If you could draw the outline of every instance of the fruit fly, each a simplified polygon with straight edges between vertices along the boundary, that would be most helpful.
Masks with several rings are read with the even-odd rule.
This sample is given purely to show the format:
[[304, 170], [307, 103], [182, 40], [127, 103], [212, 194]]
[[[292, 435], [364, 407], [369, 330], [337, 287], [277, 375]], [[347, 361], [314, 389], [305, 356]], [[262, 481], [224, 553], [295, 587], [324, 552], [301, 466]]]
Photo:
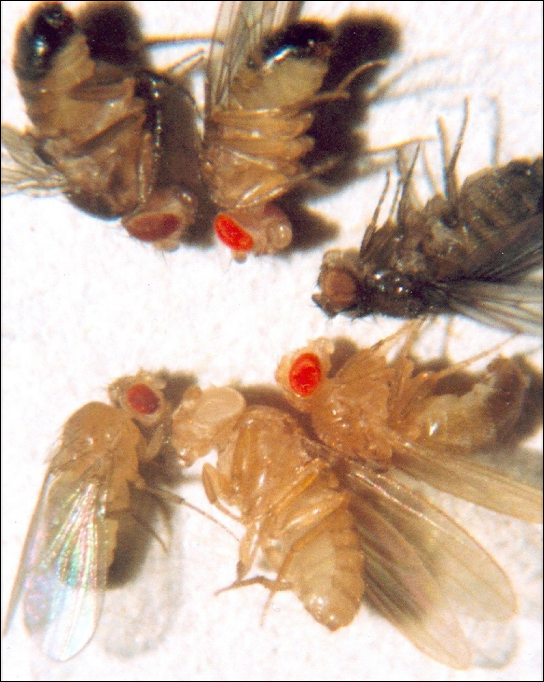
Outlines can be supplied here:
[[165, 128], [165, 111], [173, 99], [188, 100], [179, 83], [148, 68], [143, 42], [134, 18], [122, 3], [89, 3], [75, 19], [59, 2], [44, 2], [37, 5], [17, 32], [13, 66], [32, 127], [22, 134], [10, 126], [2, 126], [2, 142], [5, 149], [2, 171], [3, 193], [22, 191], [35, 195], [63, 192], [73, 204], [90, 214], [108, 219], [119, 218], [132, 236], [166, 250], [176, 248], [183, 233], [194, 221], [196, 205], [193, 195], [178, 184], [177, 179], [160, 161], [168, 132]]
[[[443, 512], [387, 475], [357, 461], [344, 458], [339, 452], [307, 436], [298, 421], [284, 410], [260, 405], [247, 407], [241, 393], [229, 387], [202, 390], [195, 386], [188, 391], [173, 416], [173, 444], [185, 465], [189, 465], [215, 447], [218, 452], [217, 468], [205, 463], [203, 470], [204, 489], [211, 502], [248, 528], [240, 546], [235, 588], [259, 583], [270, 590], [270, 599], [277, 590], [292, 590], [316, 620], [332, 630], [350, 623], [360, 608], [363, 595], [419, 648], [437, 660], [458, 669], [470, 666], [472, 650], [457, 620], [456, 610], [479, 619], [504, 620], [514, 615], [515, 600], [508, 578], [488, 554]], [[273, 579], [260, 576], [245, 578], [260, 551], [277, 576]], [[240, 510], [237, 518], [224, 505]]]
[[6, 619], [6, 630], [22, 596], [26, 626], [45, 654], [54, 660], [63, 661], [73, 657], [89, 642], [98, 624], [110, 567], [113, 563], [119, 528], [124, 515], [131, 514], [131, 490], [138, 489], [161, 497], [176, 498], [172, 493], [149, 487], [141, 468], [156, 458], [165, 443], [170, 423], [171, 410], [162, 393], [164, 384], [153, 375], [142, 372], [134, 376], [120, 378], [109, 387], [111, 405], [99, 402], [88, 403], [72, 415], [64, 426], [60, 444], [53, 455], [28, 532]]
[[497, 357], [480, 373], [463, 372], [470, 361], [438, 371], [419, 369], [408, 355], [411, 336], [391, 360], [387, 355], [398, 338], [398, 333], [368, 348], [358, 350], [333, 376], [328, 376], [335, 344], [322, 338], [283, 358], [278, 366], [276, 377], [288, 401], [299, 410], [310, 414], [312, 425], [319, 439], [347, 460], [360, 461], [381, 472], [396, 467], [445, 491], [486, 507], [524, 520], [541, 522], [542, 493], [531, 486], [474, 461], [474, 454], [495, 448], [512, 436], [525, 414], [529, 397], [530, 375], [515, 359]]
[[[269, 588], [272, 596], [276, 590], [292, 589], [317, 621], [334, 630], [351, 622], [359, 607], [363, 591], [363, 555], [354, 520], [348, 510], [349, 496], [341, 491], [337, 480], [326, 463], [309, 455], [301, 429], [287, 413], [268, 407], [246, 407], [244, 398], [232, 388], [210, 388], [206, 392], [194, 387], [188, 391], [173, 418], [173, 444], [186, 466], [215, 446], [219, 451], [217, 468], [205, 463], [202, 474], [205, 491], [210, 501], [228, 513], [223, 503], [239, 508], [239, 521], [248, 528], [240, 546], [236, 586], [259, 583]], [[277, 576], [275, 580], [258, 577], [244, 580], [255, 561], [259, 548]]]
[[320, 92], [334, 46], [333, 36], [322, 24], [305, 21], [290, 23], [299, 2], [221, 2], [208, 63], [203, 152], [203, 174], [213, 201], [219, 209], [213, 225], [218, 238], [231, 249], [236, 259], [242, 261], [249, 252], [257, 254], [274, 253], [286, 248], [291, 243], [292, 233], [290, 220], [273, 201], [326, 167], [306, 169], [300, 161], [314, 146], [314, 140], [306, 134], [314, 119], [313, 109], [321, 101], [344, 97], [350, 76], [333, 92]]
[[412, 318], [429, 313], [460, 313], [488, 324], [515, 331], [536, 334], [542, 334], [542, 281], [530, 277], [542, 264], [543, 214], [543, 158], [514, 160], [504, 166], [484, 169], [468, 177], [460, 188], [456, 176], [456, 165], [461, 150], [468, 114], [467, 106], [463, 125], [453, 152], [450, 157], [444, 123], [439, 121], [444, 166], [445, 196], [438, 193], [423, 206], [414, 192], [412, 175], [416, 157], [399, 182], [400, 201], [395, 202], [387, 221], [378, 229], [377, 221], [383, 195], [359, 250], [331, 250], [325, 254], [318, 279], [321, 292], [312, 298], [330, 317], [343, 312], [353, 318], [373, 313]]

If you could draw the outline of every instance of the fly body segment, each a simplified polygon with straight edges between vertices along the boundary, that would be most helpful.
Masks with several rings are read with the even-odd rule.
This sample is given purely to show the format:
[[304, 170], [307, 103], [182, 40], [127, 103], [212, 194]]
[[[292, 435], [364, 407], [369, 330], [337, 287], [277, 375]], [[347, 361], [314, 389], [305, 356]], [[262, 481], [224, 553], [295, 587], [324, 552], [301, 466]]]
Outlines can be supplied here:
[[[212, 388], [205, 391], [192, 387], [173, 416], [173, 445], [187, 465], [214, 446], [218, 452], [217, 467], [204, 464], [203, 483], [209, 500], [248, 528], [240, 544], [235, 587], [261, 583], [273, 594], [280, 590], [292, 590], [315, 619], [332, 630], [349, 624], [359, 609], [363, 593], [363, 552], [353, 516], [349, 510], [350, 495], [339, 488], [338, 480], [325, 461], [310, 455], [309, 448], [313, 447], [295, 421], [285, 412], [264, 405], [246, 408], [244, 398], [232, 388]], [[261, 576], [246, 578], [260, 551], [276, 575], [273, 580]], [[238, 509], [239, 515], [235, 516], [224, 505]]]
[[[287, 588], [296, 593], [313, 617], [332, 630], [350, 623], [359, 609], [363, 596], [426, 654], [454, 668], [467, 668], [472, 661], [471, 645], [458, 622], [458, 612], [480, 620], [502, 621], [515, 613], [515, 599], [508, 578], [491, 557], [455, 522], [425, 499], [363, 461], [343, 457], [343, 452], [307, 436], [299, 423], [284, 410], [258, 405], [246, 407], [243, 397], [232, 388], [193, 389], [188, 391], [173, 417], [173, 444], [184, 464], [190, 464], [213, 447], [218, 451], [217, 467], [205, 463], [202, 476], [209, 500], [232, 517], [231, 508], [236, 508], [247, 531], [240, 545], [236, 587], [261, 583], [273, 593]], [[260, 576], [245, 578], [260, 552], [277, 575], [273, 580]]]
[[542, 334], [542, 278], [537, 275], [542, 266], [543, 220], [543, 158], [514, 160], [503, 166], [484, 169], [468, 177], [460, 187], [456, 175], [456, 164], [460, 153], [468, 115], [468, 106], [464, 122], [453, 152], [449, 154], [445, 126], [439, 121], [444, 167], [445, 195], [438, 193], [423, 206], [414, 192], [412, 175], [416, 157], [408, 164], [403, 158], [404, 152], [399, 152], [399, 201], [394, 203], [390, 216], [381, 227], [377, 226], [380, 204], [358, 250], [331, 250], [325, 254], [318, 279], [321, 291], [312, 298], [330, 317], [342, 312], [354, 318], [374, 313], [410, 318], [430, 313], [458, 313], [497, 327], [530, 334]]
[[110, 386], [109, 393], [112, 405], [91, 401], [71, 416], [64, 426], [59, 445], [52, 457], [27, 536], [6, 619], [6, 630], [22, 597], [26, 627], [45, 654], [54, 660], [63, 661], [75, 656], [91, 639], [98, 625], [109, 569], [114, 559], [119, 527], [124, 515], [131, 513], [131, 489], [153, 492], [142, 474], [141, 467], [155, 458], [163, 447], [170, 424], [171, 410], [162, 393], [163, 383], [153, 375], [142, 372], [134, 376], [121, 378]]
[[36, 195], [63, 192], [74, 205], [93, 215], [107, 219], [119, 218], [132, 236], [166, 250], [176, 249], [184, 232], [195, 221], [196, 203], [191, 189], [179, 185], [178, 178], [161, 161], [169, 133], [164, 115], [173, 100], [186, 101], [188, 96], [178, 83], [151, 70], [136, 20], [123, 3], [89, 3], [75, 19], [61, 2], [42, 2], [36, 6], [17, 33], [13, 66], [32, 126], [22, 133], [7, 125], [2, 126], [3, 159], [2, 170], [2, 189], [4, 194], [21, 191]]
[[383, 472], [396, 467], [438, 488], [488, 508], [528, 521], [542, 522], [542, 493], [530, 485], [475, 461], [484, 451], [492, 452], [515, 438], [529, 407], [530, 386], [533, 380], [527, 367], [515, 358], [499, 357], [491, 361], [483, 372], [466, 371], [471, 360], [437, 371], [419, 368], [409, 356], [406, 343], [390, 360], [388, 356], [398, 336], [394, 335], [373, 346], [359, 350], [332, 376], [328, 376], [334, 344], [327, 339], [317, 339], [305, 348], [285, 356], [279, 364], [276, 377], [288, 401], [297, 409], [310, 414], [313, 428], [321, 441], [347, 460], [363, 462], [377, 471]]
[[314, 147], [314, 141], [307, 133], [314, 119], [313, 111], [320, 101], [346, 96], [346, 86], [341, 84], [335, 92], [320, 93], [334, 45], [333, 34], [321, 24], [307, 21], [292, 22], [299, 2], [253, 2], [222, 2], [208, 62], [203, 160], [203, 173], [211, 198], [219, 210], [214, 225], [217, 236], [232, 252], [237, 260], [243, 260], [248, 253], [262, 254], [275, 253], [289, 246], [292, 236], [290, 220], [273, 201], [325, 168], [305, 168], [301, 160]]

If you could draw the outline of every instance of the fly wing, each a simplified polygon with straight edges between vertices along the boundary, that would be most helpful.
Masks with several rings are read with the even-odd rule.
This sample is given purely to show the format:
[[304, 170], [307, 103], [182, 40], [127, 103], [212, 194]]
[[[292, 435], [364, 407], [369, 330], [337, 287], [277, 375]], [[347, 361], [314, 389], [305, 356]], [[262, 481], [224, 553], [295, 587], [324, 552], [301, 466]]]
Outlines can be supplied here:
[[[489, 281], [521, 281], [530, 272], [538, 267], [542, 268], [543, 258], [543, 242], [544, 238], [542, 209], [540, 212], [513, 226], [509, 240], [504, 240], [500, 252], [494, 253], [491, 262], [489, 257], [485, 266], [477, 266], [484, 260], [478, 251], [472, 259], [474, 263], [474, 269], [469, 275], [474, 278]], [[486, 248], [485, 243], [482, 249]]]
[[1, 176], [2, 196], [22, 192], [35, 196], [46, 196], [62, 193], [67, 187], [65, 177], [48, 164], [36, 153], [34, 140], [30, 135], [21, 133], [7, 125], [2, 125], [1, 130], [2, 151]]
[[463, 669], [470, 665], [471, 654], [469, 645], [455, 615], [442, 597], [439, 586], [430, 572], [426, 569], [417, 552], [390, 523], [371, 507], [358, 500], [353, 507], [361, 535], [365, 557], [365, 595], [375, 608], [423, 652], [450, 667]]
[[493, 257], [489, 259], [489, 251], [485, 245], [470, 256], [465, 274], [462, 280], [448, 283], [445, 290], [450, 309], [488, 324], [517, 332], [541, 335], [543, 322], [543, 294], [542, 279], [530, 278], [533, 273], [542, 268], [543, 256], [543, 217], [541, 212], [512, 228], [512, 238], [503, 243], [500, 251], [492, 248]]
[[423, 651], [450, 666], [462, 668], [470, 664], [470, 649], [455, 616], [456, 611], [478, 619], [504, 620], [512, 616], [515, 610], [515, 600], [508, 578], [491, 557], [457, 524], [434, 505], [387, 476], [370, 471], [358, 462], [347, 464], [347, 473], [341, 478], [353, 495], [353, 506], [364, 542], [368, 596], [381, 611]]
[[89, 472], [77, 482], [66, 474], [66, 469], [49, 472], [30, 526], [8, 612], [7, 628], [20, 597], [24, 593], [25, 622], [30, 632], [39, 643], [43, 652], [54, 660], [67, 660], [79, 652], [88, 642], [96, 629], [102, 605], [107, 576], [106, 522], [105, 518], [107, 481], [102, 472]]
[[263, 39], [273, 31], [282, 26], [294, 17], [302, 2], [244, 1], [223, 1], [220, 7], [212, 40], [207, 67], [206, 104], [206, 116], [229, 101], [230, 84], [240, 69], [246, 64], [249, 56], [256, 51]]
[[503, 283], [470, 281], [458, 283], [448, 286], [448, 305], [451, 310], [486, 324], [520, 333], [536, 335], [542, 335], [543, 329], [543, 290], [542, 281], [530, 280], [520, 283]]
[[423, 480], [435, 487], [484, 507], [527, 521], [542, 523], [543, 500], [542, 491], [526, 483], [516, 480], [489, 467], [460, 456], [454, 457], [446, 452], [431, 452], [415, 447], [407, 448], [403, 451], [396, 450], [393, 461], [394, 465], [418, 479]]

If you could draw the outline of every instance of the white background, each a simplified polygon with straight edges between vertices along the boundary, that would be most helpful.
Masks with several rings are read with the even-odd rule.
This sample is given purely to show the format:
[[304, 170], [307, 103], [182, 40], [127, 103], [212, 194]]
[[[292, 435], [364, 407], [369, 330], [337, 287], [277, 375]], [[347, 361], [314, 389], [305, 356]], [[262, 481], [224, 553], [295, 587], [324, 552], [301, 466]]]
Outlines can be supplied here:
[[[166, 256], [130, 239], [122, 229], [83, 214], [59, 197], [38, 199], [15, 196], [2, 200], [2, 361], [2, 616], [16, 571], [19, 554], [45, 472], [44, 461], [68, 416], [89, 400], [105, 400], [105, 387], [115, 378], [141, 369], [177, 371], [205, 383], [273, 384], [276, 363], [283, 354], [320, 335], [347, 337], [363, 345], [384, 337], [399, 325], [383, 318], [352, 322], [343, 317], [329, 322], [310, 300], [325, 244], [287, 257], [251, 259], [243, 266], [232, 263], [220, 247], [184, 247]], [[495, 556], [510, 576], [519, 600], [519, 615], [492, 637], [484, 628], [482, 638], [507, 659], [505, 667], [454, 672], [425, 657], [383, 619], [363, 606], [354, 623], [333, 635], [314, 621], [291, 593], [278, 594], [262, 628], [259, 621], [267, 593], [259, 586], [212, 596], [235, 578], [237, 543], [206, 520], [184, 509], [178, 516], [171, 553], [154, 552], [156, 566], [144, 573], [145, 579], [109, 595], [104, 617], [94, 640], [79, 656], [65, 664], [52, 664], [39, 656], [18, 615], [3, 641], [3, 679], [130, 680], [286, 680], [500, 680], [541, 680], [540, 529], [444, 496], [439, 500]], [[420, 60], [429, 60], [409, 73], [393, 90], [403, 96], [374, 104], [365, 130], [375, 148], [418, 136], [436, 136], [436, 116], [445, 115], [454, 139], [461, 117], [463, 97], [470, 95], [472, 114], [459, 168], [460, 178], [490, 163], [496, 116], [490, 98], [496, 97], [501, 106], [501, 160], [542, 153], [542, 3], [535, 2], [307, 2], [305, 15], [338, 18], [353, 8], [385, 14], [400, 26], [404, 40], [387, 73], [396, 74]], [[313, 207], [342, 226], [334, 245], [356, 246], [384, 185], [383, 173], [354, 183]], [[218, 2], [136, 2], [147, 35], [211, 32]], [[23, 129], [27, 123], [10, 66], [15, 28], [33, 3], [2, 1], [2, 120]], [[461, 319], [455, 323], [450, 349], [455, 357], [465, 357], [505, 339], [503, 334]], [[209, 509], [197, 478], [180, 487], [181, 495]], [[429, 343], [426, 353], [440, 352], [442, 325], [436, 324], [436, 344]], [[538, 457], [539, 438], [532, 443]]]

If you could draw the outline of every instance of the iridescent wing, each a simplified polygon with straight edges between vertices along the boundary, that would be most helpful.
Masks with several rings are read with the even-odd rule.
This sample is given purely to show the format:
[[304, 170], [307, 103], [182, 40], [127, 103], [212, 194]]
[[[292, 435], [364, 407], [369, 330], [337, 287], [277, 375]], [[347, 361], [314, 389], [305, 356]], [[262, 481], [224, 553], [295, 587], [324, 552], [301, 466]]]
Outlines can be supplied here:
[[100, 462], [77, 480], [66, 467], [53, 467], [48, 474], [29, 529], [9, 607], [6, 630], [19, 600], [23, 596], [25, 620], [28, 629], [46, 655], [55, 660], [64, 661], [78, 653], [90, 640], [96, 629], [102, 606], [107, 574], [106, 500], [109, 477], [104, 475], [104, 463]]
[[515, 598], [508, 578], [491, 557], [461, 527], [431, 503], [389, 477], [369, 470], [359, 463], [349, 462], [341, 479], [353, 495], [352, 507], [362, 536], [365, 555], [365, 573], [366, 595], [381, 612], [418, 647], [432, 657], [454, 668], [467, 668], [471, 660], [470, 646], [457, 620], [457, 613], [483, 620], [506, 620], [515, 613]]
[[207, 67], [206, 104], [206, 117], [216, 109], [228, 103], [231, 83], [240, 69], [246, 64], [249, 56], [254, 53], [265, 37], [294, 18], [302, 3], [291, 1], [276, 2], [272, 1], [257, 2], [253, 1], [225, 1], [221, 3], [212, 40]]
[[21, 133], [7, 125], [2, 125], [1, 130], [2, 151], [1, 176], [2, 196], [22, 192], [35, 196], [46, 196], [58, 194], [64, 192], [67, 187], [65, 177], [42, 159], [35, 151], [35, 142], [31, 135]]

